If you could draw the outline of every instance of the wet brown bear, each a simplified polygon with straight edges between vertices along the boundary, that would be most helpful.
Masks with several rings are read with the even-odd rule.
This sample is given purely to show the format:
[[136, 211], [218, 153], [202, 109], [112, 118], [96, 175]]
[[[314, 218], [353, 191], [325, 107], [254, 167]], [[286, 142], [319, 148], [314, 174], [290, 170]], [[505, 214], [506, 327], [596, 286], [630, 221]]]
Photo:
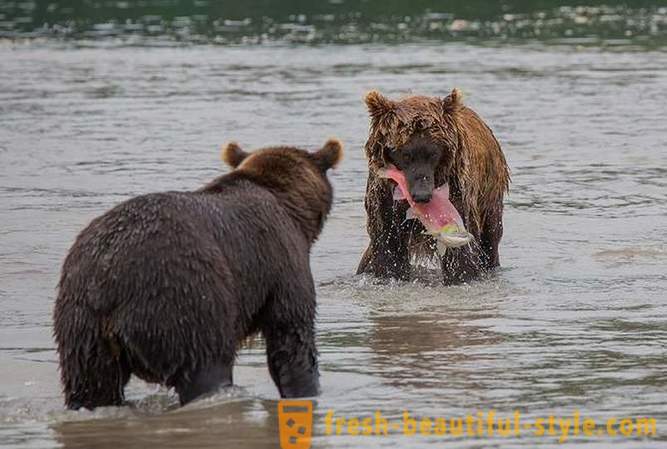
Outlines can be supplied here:
[[[462, 104], [459, 91], [455, 89], [445, 98], [413, 96], [397, 101], [389, 100], [376, 91], [370, 92], [365, 99], [371, 118], [370, 133], [365, 148], [369, 166], [365, 203], [368, 218], [366, 226], [371, 240], [358, 268], [358, 273], [369, 273], [379, 277], [406, 279], [411, 277], [411, 260], [422, 257], [430, 258], [438, 257], [446, 284], [467, 281], [499, 265], [498, 247], [503, 233], [502, 217], [503, 199], [510, 182], [509, 170], [499, 144], [489, 128], [476, 113]], [[378, 172], [392, 164], [405, 173], [410, 193], [416, 203], [428, 203], [434, 188], [449, 183], [451, 202], [461, 216], [473, 240], [463, 247], [446, 249], [445, 256], [437, 256], [435, 241], [425, 234], [422, 224], [417, 220], [406, 220], [407, 202], [393, 200], [394, 181], [382, 178]]]
[[232, 384], [232, 370], [238, 343], [259, 331], [266, 340], [269, 371], [282, 397], [316, 396], [319, 388], [317, 354], [314, 337], [315, 291], [309, 264], [309, 250], [321, 231], [332, 204], [332, 188], [325, 173], [342, 158], [341, 143], [331, 139], [319, 152], [311, 153], [291, 147], [267, 148], [248, 154], [232, 143], [223, 151], [224, 160], [236, 170], [219, 177], [197, 191], [156, 193], [130, 199], [95, 219], [79, 234], [64, 263], [54, 313], [54, 325], [66, 405], [74, 409], [122, 404], [124, 388], [132, 373], [147, 381], [174, 387], [182, 404], [219, 387]]

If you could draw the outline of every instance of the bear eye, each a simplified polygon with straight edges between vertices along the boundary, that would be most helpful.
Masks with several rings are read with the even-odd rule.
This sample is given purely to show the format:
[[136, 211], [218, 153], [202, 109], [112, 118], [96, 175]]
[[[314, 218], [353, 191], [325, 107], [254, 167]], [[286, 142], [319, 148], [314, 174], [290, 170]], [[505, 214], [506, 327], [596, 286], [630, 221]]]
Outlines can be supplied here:
[[387, 159], [391, 162], [395, 164], [399, 162], [400, 162], [400, 158], [401, 154], [400, 153], [396, 148], [388, 147], [386, 149], [386, 153]]

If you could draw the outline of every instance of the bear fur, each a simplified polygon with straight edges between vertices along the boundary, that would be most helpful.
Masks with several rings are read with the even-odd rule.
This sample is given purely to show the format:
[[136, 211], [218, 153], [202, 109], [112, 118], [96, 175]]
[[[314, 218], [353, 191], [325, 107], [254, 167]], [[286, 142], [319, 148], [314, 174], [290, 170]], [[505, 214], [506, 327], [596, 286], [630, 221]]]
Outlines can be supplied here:
[[[395, 102], [372, 90], [365, 98], [371, 120], [369, 136], [365, 146], [369, 169], [365, 200], [367, 226], [370, 242], [358, 267], [358, 273], [367, 273], [380, 277], [411, 278], [411, 261], [422, 258], [439, 260], [445, 284], [462, 282], [473, 279], [483, 272], [499, 266], [498, 246], [503, 234], [503, 198], [509, 187], [510, 172], [499, 143], [490, 129], [474, 111], [464, 105], [459, 91], [455, 89], [446, 97], [410, 96]], [[406, 220], [407, 201], [393, 201], [393, 182], [378, 175], [378, 171], [388, 166], [388, 152], [407, 148], [411, 151], [422, 146], [432, 146], [441, 150], [442, 154], [432, 174], [436, 187], [449, 182], [450, 200], [463, 218], [466, 228], [475, 237], [471, 243], [462, 247], [447, 249], [444, 256], [438, 256], [433, 238], [423, 234], [424, 228], [417, 220]]]
[[325, 173], [342, 158], [342, 145], [332, 139], [315, 154], [291, 147], [271, 147], [248, 154], [232, 143], [223, 150], [223, 159], [235, 169], [195, 191], [155, 193], [132, 198], [95, 219], [79, 234], [64, 262], [54, 312], [54, 328], [66, 406], [73, 409], [118, 405], [124, 402], [124, 388], [132, 373], [146, 381], [174, 387], [182, 405], [219, 387], [232, 384], [232, 370], [239, 342], [260, 331], [265, 338], [269, 370], [282, 398], [318, 395], [319, 377], [314, 333], [315, 291], [309, 260], [310, 248], [320, 233], [332, 205], [332, 188]]

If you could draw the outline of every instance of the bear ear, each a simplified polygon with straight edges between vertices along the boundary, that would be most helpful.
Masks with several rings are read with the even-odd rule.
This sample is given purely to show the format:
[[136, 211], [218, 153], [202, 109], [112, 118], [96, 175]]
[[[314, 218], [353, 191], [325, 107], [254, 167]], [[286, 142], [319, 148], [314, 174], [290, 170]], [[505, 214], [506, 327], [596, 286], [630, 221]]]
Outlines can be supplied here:
[[456, 110], [463, 106], [462, 99], [463, 101], [463, 96], [462, 92], [458, 89], [454, 88], [450, 94], [442, 100], [443, 106], [443, 110], [446, 112], [451, 112]]
[[248, 157], [250, 153], [244, 152], [238, 144], [234, 142], [231, 142], [223, 146], [222, 153], [222, 160], [228, 165], [233, 168], [238, 167], [244, 159]]
[[322, 148], [313, 154], [315, 162], [321, 170], [326, 171], [331, 168], [337, 166], [342, 159], [343, 155], [343, 144], [337, 139], [333, 138], [328, 140]]
[[379, 92], [374, 89], [366, 94], [364, 100], [367, 106], [369, 113], [372, 118], [377, 118], [382, 116], [394, 109], [394, 102], [385, 97]]

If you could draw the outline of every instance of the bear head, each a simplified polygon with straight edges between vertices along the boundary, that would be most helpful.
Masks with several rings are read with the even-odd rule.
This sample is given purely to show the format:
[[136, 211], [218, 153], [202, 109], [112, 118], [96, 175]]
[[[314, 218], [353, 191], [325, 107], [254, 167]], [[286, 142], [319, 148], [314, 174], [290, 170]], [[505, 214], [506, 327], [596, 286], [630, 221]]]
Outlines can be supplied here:
[[366, 95], [365, 100], [371, 119], [370, 133], [365, 147], [370, 169], [378, 171], [393, 165], [405, 173], [411, 195], [416, 202], [424, 203], [430, 201], [433, 190], [438, 186], [446, 182], [453, 173], [456, 162], [459, 145], [457, 126], [457, 115], [462, 106], [460, 91], [455, 89], [446, 98], [419, 96], [410, 96], [397, 101], [390, 100], [376, 91], [371, 91]]
[[327, 171], [338, 165], [343, 155], [343, 146], [338, 139], [330, 139], [321, 148], [314, 152], [286, 146], [265, 148], [246, 153], [237, 143], [229, 143], [223, 149], [222, 158], [231, 167], [237, 175], [249, 178], [258, 184], [268, 188], [286, 205], [288, 211], [301, 225], [311, 242], [319, 236], [326, 218], [331, 210], [333, 199], [333, 189], [327, 177]]

